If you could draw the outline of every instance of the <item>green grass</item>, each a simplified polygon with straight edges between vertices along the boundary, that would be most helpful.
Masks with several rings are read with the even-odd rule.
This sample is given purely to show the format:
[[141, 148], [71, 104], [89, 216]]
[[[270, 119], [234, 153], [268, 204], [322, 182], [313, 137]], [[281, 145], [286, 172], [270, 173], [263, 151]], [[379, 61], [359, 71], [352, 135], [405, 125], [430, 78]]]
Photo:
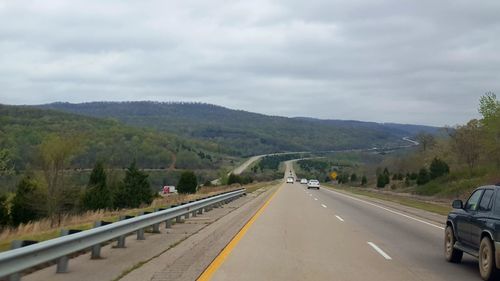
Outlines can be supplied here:
[[428, 202], [413, 198], [411, 198], [395, 195], [378, 193], [367, 190], [360, 188], [349, 188], [336, 186], [326, 185], [328, 188], [340, 191], [351, 193], [357, 195], [361, 195], [373, 198], [387, 201], [397, 203], [402, 205], [419, 209], [431, 212], [442, 215], [447, 215], [451, 209], [451, 205], [449, 206], [443, 205], [441, 204]]

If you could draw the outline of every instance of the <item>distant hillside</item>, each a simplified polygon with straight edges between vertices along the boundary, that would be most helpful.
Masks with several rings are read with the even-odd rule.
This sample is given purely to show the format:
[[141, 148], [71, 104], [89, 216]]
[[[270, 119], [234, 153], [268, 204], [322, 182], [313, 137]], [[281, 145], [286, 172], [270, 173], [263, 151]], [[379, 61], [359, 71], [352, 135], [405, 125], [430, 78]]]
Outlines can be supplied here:
[[166, 132], [200, 140], [207, 140], [219, 144], [223, 151], [235, 155], [250, 155], [282, 151], [309, 151], [330, 150], [352, 148], [380, 147], [401, 144], [401, 138], [405, 136], [412, 136], [419, 131], [436, 131], [437, 128], [423, 126], [392, 124], [383, 124], [368, 122], [332, 120], [323, 120], [308, 118], [292, 118], [269, 116], [207, 104], [195, 103], [124, 102], [92, 102], [83, 104], [56, 103], [37, 106], [42, 108], [58, 110], [96, 117], [113, 118], [133, 126], [152, 128], [162, 132]]
[[97, 159], [106, 161], [107, 165], [118, 168], [127, 167], [135, 158], [140, 168], [161, 168], [218, 169], [221, 163], [221, 157], [216, 144], [206, 142], [189, 140], [169, 134], [149, 129], [132, 127], [109, 119], [101, 119], [74, 114], [51, 110], [46, 110], [23, 106], [12, 106], [0, 105], [0, 149], [7, 149], [17, 169], [24, 169], [27, 164], [32, 165], [36, 163], [37, 147], [48, 134], [73, 135], [80, 137], [85, 151], [73, 161], [71, 167], [76, 168], [92, 168]]

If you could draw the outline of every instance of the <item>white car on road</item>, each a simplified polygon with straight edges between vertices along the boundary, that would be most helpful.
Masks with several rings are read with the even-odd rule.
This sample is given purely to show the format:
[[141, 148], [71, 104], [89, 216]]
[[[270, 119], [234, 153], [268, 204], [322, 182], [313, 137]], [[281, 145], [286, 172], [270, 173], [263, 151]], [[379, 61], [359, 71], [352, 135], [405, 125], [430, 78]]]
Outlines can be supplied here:
[[315, 188], [319, 190], [320, 188], [320, 184], [318, 180], [312, 179], [308, 181], [307, 187], [308, 189], [313, 188]]
[[302, 179], [301, 179], [300, 183], [303, 184], [308, 184], [308, 180], [304, 178]]
[[293, 185], [294, 181], [294, 178], [292, 177], [288, 177], [286, 180], [287, 183], [292, 183]]

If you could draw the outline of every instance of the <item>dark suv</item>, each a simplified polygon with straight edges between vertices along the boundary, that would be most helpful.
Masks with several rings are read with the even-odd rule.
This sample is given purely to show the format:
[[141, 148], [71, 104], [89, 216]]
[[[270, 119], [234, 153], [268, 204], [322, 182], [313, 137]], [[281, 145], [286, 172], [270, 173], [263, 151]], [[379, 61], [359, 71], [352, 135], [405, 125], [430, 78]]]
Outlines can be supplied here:
[[494, 280], [498, 275], [498, 269], [500, 269], [500, 186], [484, 186], [477, 189], [473, 192], [465, 204], [460, 200], [453, 201], [453, 210], [449, 213], [446, 225], [445, 234], [445, 254], [446, 258], [449, 262], [460, 263], [464, 252], [478, 258], [480, 274], [484, 280]]

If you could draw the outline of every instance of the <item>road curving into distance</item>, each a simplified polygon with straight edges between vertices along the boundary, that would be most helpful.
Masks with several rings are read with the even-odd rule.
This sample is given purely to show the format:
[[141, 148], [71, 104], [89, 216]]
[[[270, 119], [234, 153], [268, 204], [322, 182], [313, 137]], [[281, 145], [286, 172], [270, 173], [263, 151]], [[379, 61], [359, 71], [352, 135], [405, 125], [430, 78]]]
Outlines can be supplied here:
[[[477, 261], [465, 255], [462, 264], [451, 264], [446, 262], [443, 255], [443, 225], [407, 214], [397, 210], [355, 197], [323, 188], [319, 190], [307, 190], [306, 186], [296, 182], [292, 184], [283, 183], [264, 209], [233, 245], [230, 251], [226, 251], [223, 258], [217, 257], [216, 262], [209, 265], [210, 274], [202, 274], [200, 280], [336, 280], [345, 281], [354, 280], [479, 280]], [[285, 178], [293, 166], [288, 161]]]

